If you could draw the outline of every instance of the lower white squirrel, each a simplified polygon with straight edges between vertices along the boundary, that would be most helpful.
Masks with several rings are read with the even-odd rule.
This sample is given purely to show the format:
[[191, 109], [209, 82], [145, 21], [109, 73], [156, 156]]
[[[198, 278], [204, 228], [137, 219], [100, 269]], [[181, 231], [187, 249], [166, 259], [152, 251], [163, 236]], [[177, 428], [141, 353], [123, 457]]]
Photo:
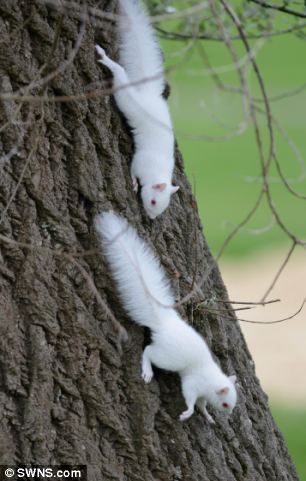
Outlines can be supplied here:
[[150, 382], [153, 376], [152, 364], [159, 368], [180, 373], [183, 395], [188, 409], [180, 415], [180, 420], [185, 420], [193, 414], [196, 404], [209, 422], [214, 422], [206, 409], [207, 402], [219, 410], [227, 413], [231, 413], [236, 403], [237, 395], [235, 386], [236, 376], [226, 376], [214, 360], [204, 338], [182, 319], [171, 306], [175, 303], [171, 290], [170, 284], [161, 265], [151, 249], [138, 235], [134, 228], [130, 226], [126, 220], [111, 212], [107, 212], [96, 216], [95, 223], [96, 229], [102, 241], [102, 247], [116, 282], [122, 303], [132, 320], [142, 326], [149, 327], [152, 332], [152, 343], [144, 349], [142, 359], [142, 377], [146, 383]]
[[172, 177], [174, 166], [174, 138], [173, 129], [167, 102], [162, 96], [164, 88], [164, 79], [161, 53], [155, 37], [153, 28], [150, 24], [147, 16], [137, 0], [119, 0], [119, 37], [120, 41], [119, 56], [119, 63], [111, 60], [100, 46], [96, 44], [96, 50], [100, 58], [99, 62], [108, 67], [113, 74], [114, 96], [119, 109], [123, 112], [133, 130], [135, 150], [131, 166], [131, 173], [134, 191], [138, 191], [138, 180], [141, 187], [141, 196], [146, 213], [152, 219], [159, 215], [168, 207], [171, 195], [180, 188], [172, 185]]

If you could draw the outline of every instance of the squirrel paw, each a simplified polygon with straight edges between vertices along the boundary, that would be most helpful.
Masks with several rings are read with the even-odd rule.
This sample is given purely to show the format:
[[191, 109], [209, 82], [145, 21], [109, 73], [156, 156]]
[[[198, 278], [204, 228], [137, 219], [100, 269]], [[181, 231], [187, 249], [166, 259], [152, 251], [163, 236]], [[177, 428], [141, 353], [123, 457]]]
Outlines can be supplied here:
[[207, 413], [205, 416], [207, 420], [210, 424], [215, 424], [215, 422], [211, 415]]
[[97, 60], [102, 63], [103, 63], [106, 56], [105, 51], [103, 48], [98, 45], [95, 45], [96, 51], [100, 57], [100, 60]]
[[133, 190], [136, 194], [138, 190], [138, 182], [136, 177], [132, 177], [132, 184]]
[[152, 370], [148, 370], [144, 371], [143, 369], [142, 374], [142, 378], [146, 384], [150, 383], [153, 377], [153, 372]]
[[215, 422], [213, 418], [208, 412], [205, 406], [203, 406], [202, 409], [200, 407], [200, 412], [202, 412], [202, 413], [207, 420], [210, 424], [215, 424]]
[[179, 420], [182, 421], [183, 421], [189, 418], [193, 414], [193, 410], [187, 409], [189, 410], [184, 411], [179, 417]]

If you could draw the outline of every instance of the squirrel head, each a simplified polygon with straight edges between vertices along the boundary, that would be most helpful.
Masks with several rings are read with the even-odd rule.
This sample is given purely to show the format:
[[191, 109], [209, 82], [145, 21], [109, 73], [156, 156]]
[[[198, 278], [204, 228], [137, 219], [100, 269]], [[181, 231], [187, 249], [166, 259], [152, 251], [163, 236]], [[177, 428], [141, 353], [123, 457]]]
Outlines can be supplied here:
[[179, 188], [179, 186], [174, 186], [170, 184], [165, 182], [155, 184], [151, 185], [144, 185], [141, 191], [141, 195], [144, 207], [148, 216], [152, 219], [156, 218], [159, 215], [167, 208], [170, 202], [171, 195], [175, 193]]
[[236, 376], [230, 376], [225, 378], [225, 380], [220, 387], [214, 389], [212, 393], [210, 393], [210, 397], [209, 401], [214, 407], [220, 411], [224, 412], [230, 415], [235, 406], [237, 401], [237, 393], [235, 385], [236, 380]]

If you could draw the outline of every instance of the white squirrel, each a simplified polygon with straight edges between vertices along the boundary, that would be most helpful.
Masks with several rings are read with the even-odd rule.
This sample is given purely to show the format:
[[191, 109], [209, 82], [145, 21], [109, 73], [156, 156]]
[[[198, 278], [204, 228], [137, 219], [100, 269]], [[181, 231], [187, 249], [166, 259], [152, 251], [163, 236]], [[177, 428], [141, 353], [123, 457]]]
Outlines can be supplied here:
[[116, 282], [122, 303], [132, 320], [138, 324], [149, 328], [152, 332], [152, 343], [144, 349], [142, 357], [142, 377], [145, 383], [149, 383], [153, 376], [152, 364], [159, 368], [180, 373], [183, 395], [188, 409], [180, 415], [180, 421], [185, 420], [193, 414], [196, 404], [209, 422], [214, 423], [213, 419], [206, 409], [207, 402], [219, 410], [229, 414], [233, 409], [236, 403], [237, 395], [235, 386], [236, 376], [226, 376], [214, 360], [204, 338], [182, 319], [172, 307], [165, 307], [175, 305], [169, 282], [162, 267], [151, 249], [138, 235], [134, 228], [130, 226], [126, 220], [111, 212], [107, 212], [96, 216], [95, 227], [102, 241], [102, 247]]
[[167, 102], [162, 96], [165, 84], [164, 79], [161, 52], [157, 43], [153, 29], [146, 14], [137, 0], [119, 0], [119, 63], [111, 60], [100, 46], [96, 44], [96, 50], [100, 58], [98, 61], [109, 68], [113, 75], [114, 97], [119, 108], [127, 119], [133, 131], [135, 150], [131, 165], [131, 174], [134, 192], [138, 190], [138, 180], [141, 187], [141, 197], [147, 215], [152, 219], [159, 215], [168, 207], [171, 197], [180, 187], [172, 185], [172, 177], [174, 166], [174, 138], [173, 129]]

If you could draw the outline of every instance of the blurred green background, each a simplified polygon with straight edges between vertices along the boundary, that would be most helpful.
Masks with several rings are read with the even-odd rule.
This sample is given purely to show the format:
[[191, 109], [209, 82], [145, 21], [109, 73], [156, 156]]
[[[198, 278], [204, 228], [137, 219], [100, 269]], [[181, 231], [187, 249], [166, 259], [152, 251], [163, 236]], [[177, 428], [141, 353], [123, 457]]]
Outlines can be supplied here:
[[[169, 69], [168, 80], [171, 86], [170, 104], [178, 142], [184, 157], [186, 171], [195, 192], [206, 238], [212, 251], [216, 255], [225, 239], [234, 227], [241, 222], [254, 205], [261, 186], [259, 157], [252, 125], [246, 125], [241, 95], [218, 88], [205, 62], [205, 55], [209, 58], [210, 64], [221, 71], [222, 82], [234, 86], [239, 86], [238, 77], [229, 55], [222, 43], [206, 41], [196, 44], [163, 39], [162, 43], [166, 58], [166, 64]], [[306, 195], [306, 168], [304, 162], [306, 142], [305, 117], [306, 90], [302, 90], [299, 94], [271, 102], [272, 115], [286, 134], [282, 134], [274, 125], [276, 152], [281, 166], [293, 189]], [[256, 58], [262, 74], [269, 97], [277, 96], [300, 87], [306, 80], [306, 43], [291, 34], [262, 41], [252, 41], [251, 45], [257, 53]], [[252, 219], [234, 238], [225, 250], [222, 258], [240, 261], [249, 258], [260, 251], [282, 247], [289, 249], [291, 241], [276, 224], [265, 200]], [[272, 399], [272, 410], [276, 420], [285, 437], [289, 450], [297, 468], [301, 481], [306, 481], [306, 408], [280, 405], [276, 399]], [[275, 166], [271, 167], [269, 180], [274, 203], [281, 218], [289, 229], [299, 237], [306, 238], [306, 201], [295, 197], [287, 191], [280, 181]], [[267, 122], [264, 116], [257, 114], [266, 152], [268, 148]], [[249, 68], [248, 79], [253, 95], [260, 97], [260, 93], [254, 73]], [[241, 59], [245, 54], [239, 42], [234, 42]], [[259, 107], [263, 108], [263, 103], [258, 103]]]

